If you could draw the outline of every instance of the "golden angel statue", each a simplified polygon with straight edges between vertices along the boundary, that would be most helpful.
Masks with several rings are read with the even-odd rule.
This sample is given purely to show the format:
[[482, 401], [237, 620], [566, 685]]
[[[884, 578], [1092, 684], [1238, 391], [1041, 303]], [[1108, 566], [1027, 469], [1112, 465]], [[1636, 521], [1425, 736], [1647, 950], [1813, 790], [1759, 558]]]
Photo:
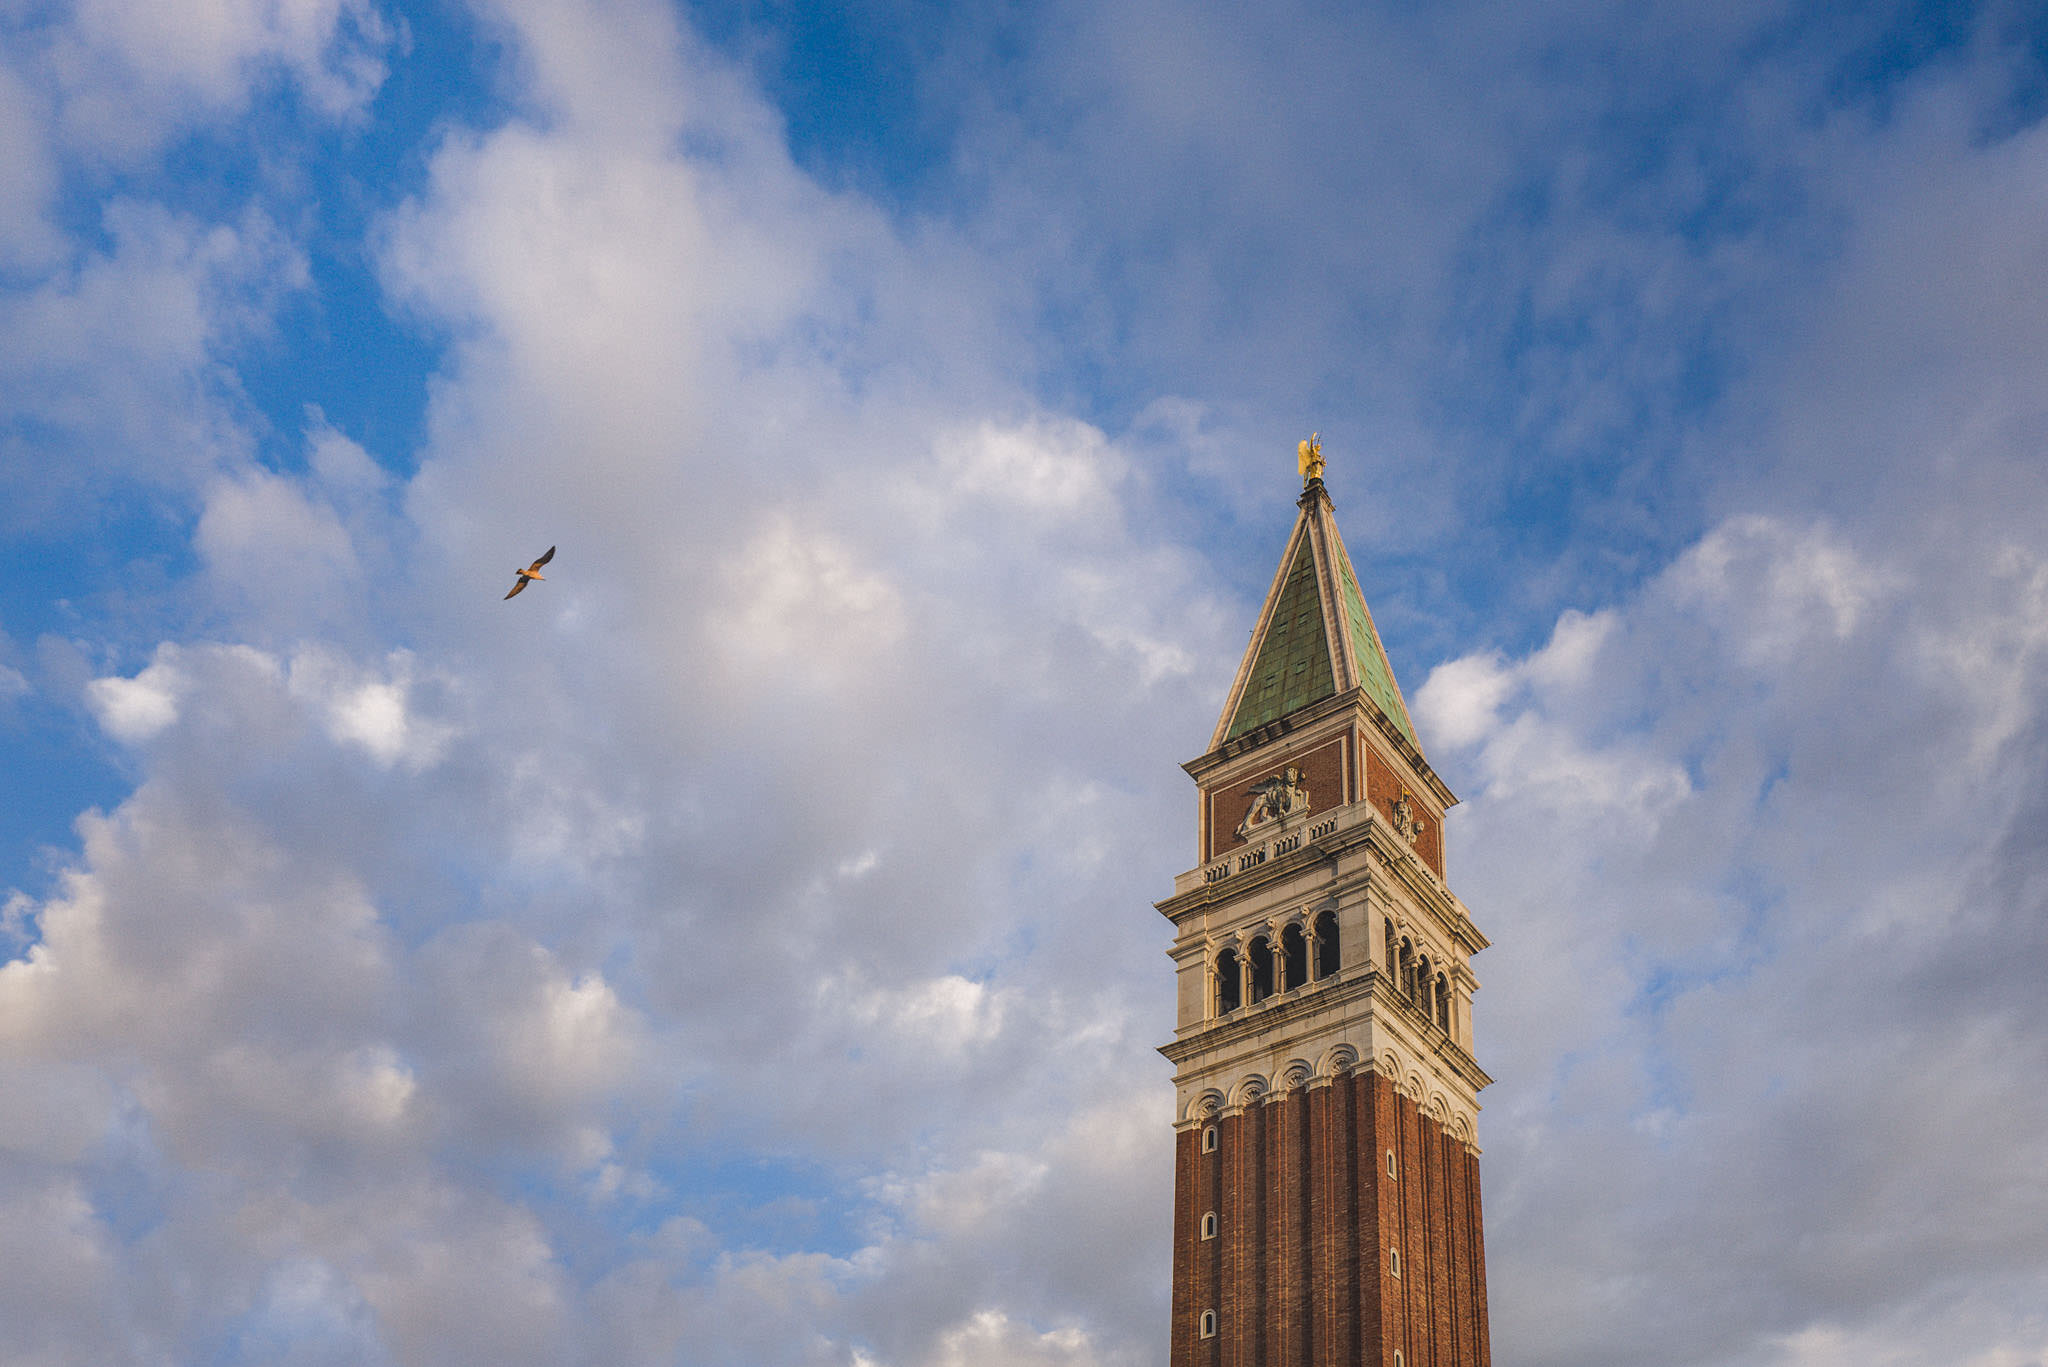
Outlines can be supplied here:
[[1298, 444], [1298, 457], [1300, 473], [1305, 485], [1308, 481], [1322, 478], [1325, 464], [1318, 433]]

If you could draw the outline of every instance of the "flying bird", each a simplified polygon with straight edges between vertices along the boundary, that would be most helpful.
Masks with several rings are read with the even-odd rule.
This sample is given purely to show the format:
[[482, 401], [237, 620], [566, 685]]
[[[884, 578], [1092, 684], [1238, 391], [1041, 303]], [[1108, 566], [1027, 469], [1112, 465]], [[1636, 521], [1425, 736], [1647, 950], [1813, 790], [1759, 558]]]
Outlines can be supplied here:
[[527, 568], [515, 570], [517, 581], [505, 596], [507, 600], [517, 595], [533, 580], [543, 580], [544, 576], [538, 572], [554, 557], [556, 547], [551, 546], [546, 552], [538, 558]]

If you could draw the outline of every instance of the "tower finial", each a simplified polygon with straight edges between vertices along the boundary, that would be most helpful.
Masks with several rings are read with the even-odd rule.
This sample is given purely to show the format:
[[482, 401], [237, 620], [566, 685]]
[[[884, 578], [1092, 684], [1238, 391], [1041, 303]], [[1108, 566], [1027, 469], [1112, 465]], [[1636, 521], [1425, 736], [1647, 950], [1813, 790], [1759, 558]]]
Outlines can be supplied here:
[[1298, 458], [1299, 468], [1305, 487], [1309, 482], [1321, 479], [1325, 463], [1319, 440], [1319, 433], [1315, 433], [1298, 444]]

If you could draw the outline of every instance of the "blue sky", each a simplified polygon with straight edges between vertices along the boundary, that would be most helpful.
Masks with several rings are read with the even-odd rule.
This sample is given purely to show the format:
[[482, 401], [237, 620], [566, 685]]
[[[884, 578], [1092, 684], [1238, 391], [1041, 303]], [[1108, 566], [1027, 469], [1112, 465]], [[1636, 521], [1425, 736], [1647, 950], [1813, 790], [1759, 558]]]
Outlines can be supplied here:
[[[1465, 801], [1447, 822], [1451, 880], [1496, 945], [1476, 962], [1494, 1353], [1502, 1364], [1997, 1365], [2048, 1362], [2041, 841], [2047, 737], [2048, 23], [2029, 6], [1273, 5], [664, 5], [656, 0], [75, 4], [0, 6], [0, 775], [0, 1357], [21, 1362], [1143, 1364], [1164, 1362], [1171, 991], [1155, 901], [1192, 855], [1187, 760], [1208, 735], [1294, 511], [1293, 442], [1320, 430], [1341, 525], [1432, 763]], [[549, 579], [506, 605], [511, 569], [554, 543]]]

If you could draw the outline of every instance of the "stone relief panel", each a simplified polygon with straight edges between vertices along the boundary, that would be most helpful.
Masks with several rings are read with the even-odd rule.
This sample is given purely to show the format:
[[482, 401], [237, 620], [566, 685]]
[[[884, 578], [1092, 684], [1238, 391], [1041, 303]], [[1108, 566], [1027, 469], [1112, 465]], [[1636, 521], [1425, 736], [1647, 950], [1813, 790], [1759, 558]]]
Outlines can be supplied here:
[[1206, 793], [1208, 848], [1201, 853], [1204, 861], [1261, 836], [1264, 828], [1284, 817], [1342, 806], [1347, 800], [1345, 737], [1337, 737], [1297, 753], [1275, 756], [1270, 766], [1254, 772], [1242, 780], [1215, 788]]
[[1441, 877], [1444, 873], [1440, 816], [1426, 798], [1414, 792], [1399, 776], [1393, 766], [1368, 745], [1361, 746], [1364, 787], [1367, 796], [1382, 817], [1413, 846], [1419, 858]]
[[1251, 787], [1246, 815], [1233, 830], [1239, 841], [1249, 841], [1257, 829], [1289, 815], [1308, 812], [1310, 804], [1310, 791], [1303, 783], [1299, 766], [1287, 765], [1278, 776], [1254, 783]]

